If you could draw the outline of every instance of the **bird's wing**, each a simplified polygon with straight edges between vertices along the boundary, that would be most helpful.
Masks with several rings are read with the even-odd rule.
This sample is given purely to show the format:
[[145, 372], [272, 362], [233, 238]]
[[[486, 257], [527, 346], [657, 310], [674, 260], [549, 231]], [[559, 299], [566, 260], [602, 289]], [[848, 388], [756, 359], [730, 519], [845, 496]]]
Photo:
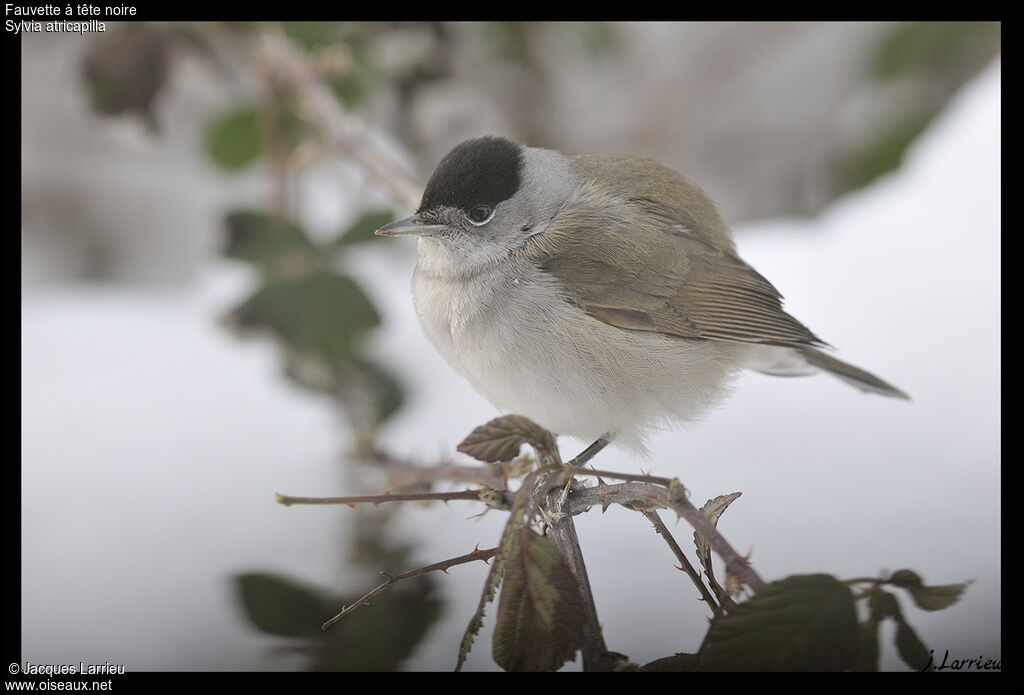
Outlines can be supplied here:
[[[622, 328], [657, 332], [673, 336], [792, 346], [823, 344], [810, 330], [782, 309], [782, 296], [770, 282], [738, 257], [717, 211], [697, 211], [703, 218], [694, 220], [694, 186], [674, 172], [650, 162], [676, 191], [669, 191], [681, 204], [665, 205], [649, 197], [649, 185], [613, 195], [600, 186], [587, 182], [573, 195], [543, 234], [538, 234], [531, 252], [544, 270], [562, 282], [568, 300], [594, 318]], [[700, 193], [697, 207], [712, 204]], [[641, 245], [634, 241], [641, 233], [646, 241]], [[655, 192], [663, 201], [665, 190]]]

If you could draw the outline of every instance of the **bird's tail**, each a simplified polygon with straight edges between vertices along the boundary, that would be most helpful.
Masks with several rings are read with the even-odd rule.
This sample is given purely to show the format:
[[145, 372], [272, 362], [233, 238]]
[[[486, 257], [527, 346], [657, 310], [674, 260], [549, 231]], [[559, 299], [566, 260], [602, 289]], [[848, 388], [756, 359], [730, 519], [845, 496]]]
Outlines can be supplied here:
[[910, 400], [909, 396], [904, 392], [872, 374], [851, 364], [842, 361], [822, 351], [812, 347], [805, 346], [796, 349], [810, 364], [823, 370], [861, 390], [895, 398]]

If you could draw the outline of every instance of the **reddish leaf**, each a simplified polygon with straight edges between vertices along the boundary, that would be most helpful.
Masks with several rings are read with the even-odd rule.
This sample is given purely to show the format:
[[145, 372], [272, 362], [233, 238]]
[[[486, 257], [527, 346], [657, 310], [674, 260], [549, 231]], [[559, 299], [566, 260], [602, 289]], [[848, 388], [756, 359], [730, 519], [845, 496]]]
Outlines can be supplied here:
[[525, 417], [516, 415], [506, 415], [494, 419], [474, 429], [457, 447], [459, 451], [479, 460], [490, 463], [508, 462], [517, 456], [522, 445], [529, 444], [540, 451], [556, 452], [554, 439], [551, 433]]

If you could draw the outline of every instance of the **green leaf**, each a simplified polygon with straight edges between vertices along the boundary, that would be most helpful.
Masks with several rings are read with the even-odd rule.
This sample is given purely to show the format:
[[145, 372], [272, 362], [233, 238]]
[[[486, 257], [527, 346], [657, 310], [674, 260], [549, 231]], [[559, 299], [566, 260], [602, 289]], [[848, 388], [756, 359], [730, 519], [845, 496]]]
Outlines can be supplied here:
[[341, 245], [369, 241], [375, 239], [375, 231], [382, 226], [395, 219], [395, 213], [390, 210], [376, 210], [364, 213], [339, 236], [334, 244]]
[[320, 629], [323, 622], [357, 597], [342, 598], [305, 585], [288, 577], [267, 573], [249, 573], [235, 576], [235, 587], [246, 616], [259, 631], [282, 637], [301, 640], [298, 645], [293, 642], [289, 645], [310, 658], [306, 669], [314, 671], [388, 671], [396, 669], [414, 650], [440, 615], [441, 602], [431, 597], [433, 582], [425, 577], [419, 577], [374, 598], [373, 603], [354, 612], [326, 631]]
[[733, 611], [713, 623], [699, 653], [699, 670], [744, 671], [805, 671], [844, 670], [853, 668], [856, 662], [859, 631], [853, 595], [849, 588], [829, 575], [817, 574], [790, 577], [774, 582]]
[[352, 109], [365, 103], [370, 95], [381, 81], [377, 71], [367, 62], [360, 60], [357, 54], [357, 60], [346, 74], [331, 82], [331, 86], [335, 94], [347, 109]]
[[250, 573], [238, 575], [235, 579], [237, 593], [246, 616], [258, 630], [274, 635], [292, 637], [318, 637], [322, 632], [320, 627], [326, 618], [337, 605], [337, 600], [315, 589], [301, 585], [293, 580], [283, 576], [267, 573]]
[[857, 652], [854, 670], [860, 672], [877, 672], [879, 661], [879, 643], [878, 634], [879, 622], [870, 618], [860, 625], [857, 644]]
[[[421, 644], [441, 614], [442, 603], [431, 595], [433, 582], [424, 576], [405, 581], [375, 597], [370, 604], [359, 609], [326, 630], [307, 670], [316, 671], [375, 672], [396, 670]], [[351, 597], [346, 601], [335, 604], [321, 621], [336, 613], [342, 604], [354, 601], [358, 597]]]
[[356, 340], [368, 329], [376, 326], [381, 322], [378, 314], [357, 283], [345, 276], [321, 271], [303, 277], [272, 279], [250, 298], [231, 313], [230, 320], [243, 328], [253, 328], [269, 330], [280, 338], [288, 347], [301, 355], [321, 360], [331, 367], [350, 361], [354, 357]]
[[893, 573], [889, 580], [891, 584], [908, 590], [917, 606], [924, 610], [933, 611], [945, 609], [953, 605], [961, 598], [969, 583], [929, 586], [924, 585], [921, 577], [911, 570], [903, 569]]
[[640, 670], [644, 672], [690, 672], [696, 670], [698, 661], [698, 654], [678, 653], [672, 656], [661, 658], [648, 663], [642, 666]]
[[[515, 504], [503, 531], [498, 551], [493, 559], [476, 609], [464, 633], [460, 646], [455, 671], [460, 671], [465, 662], [474, 641], [482, 626], [486, 607], [494, 598], [505, 574], [506, 561], [512, 552], [519, 544], [519, 531], [524, 523], [522, 508], [526, 503], [525, 496], [521, 496], [518, 512]], [[524, 487], [535, 480], [536, 474], [531, 472], [523, 483]]]
[[888, 581], [893, 585], [904, 588], [914, 587], [923, 585], [923, 580], [917, 573], [912, 570], [906, 569], [901, 569], [892, 574]]
[[933, 586], [925, 586], [908, 589], [916, 605], [923, 610], [932, 611], [941, 610], [949, 607], [956, 603], [962, 596], [969, 584], [957, 584]]
[[539, 450], [554, 453], [556, 449], [554, 439], [550, 432], [525, 417], [516, 415], [506, 415], [494, 419], [474, 429], [457, 447], [457, 450], [484, 462], [496, 463], [509, 461], [517, 456], [522, 445], [529, 444]]
[[206, 141], [208, 154], [214, 163], [223, 169], [232, 172], [243, 169], [257, 160], [261, 153], [259, 118], [257, 111], [249, 106], [231, 111], [214, 120], [208, 127]]
[[574, 577], [551, 542], [527, 527], [521, 526], [514, 529], [504, 567], [505, 575], [503, 579], [493, 640], [493, 656], [496, 663], [507, 671], [554, 671], [567, 661], [573, 659], [581, 643], [584, 623], [584, 605]]
[[902, 660], [911, 668], [916, 671], [933, 670], [929, 663], [932, 657], [930, 652], [911, 627], [904, 620], [898, 619], [895, 640], [897, 650]]
[[900, 619], [902, 615], [897, 598], [892, 594], [876, 587], [870, 594], [868, 598], [868, 602], [871, 618], [877, 622], [879, 622], [888, 618]]
[[229, 213], [225, 219], [227, 230], [226, 246], [224, 252], [227, 257], [252, 263], [270, 272], [307, 271], [313, 267], [316, 248], [302, 229], [286, 220], [262, 211], [248, 210], [237, 210]]

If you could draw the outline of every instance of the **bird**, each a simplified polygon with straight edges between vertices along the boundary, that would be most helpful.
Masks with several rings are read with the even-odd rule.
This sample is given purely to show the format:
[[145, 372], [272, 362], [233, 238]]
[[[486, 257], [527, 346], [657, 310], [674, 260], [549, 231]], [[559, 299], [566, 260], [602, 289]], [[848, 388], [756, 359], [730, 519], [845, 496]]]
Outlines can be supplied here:
[[594, 442], [573, 461], [581, 464], [612, 442], [644, 453], [651, 431], [697, 420], [727, 397], [732, 381], [744, 368], [783, 377], [825, 372], [863, 391], [906, 400], [907, 394], [874, 375], [824, 352], [829, 346], [783, 308], [781, 292], [739, 256], [732, 235], [711, 197], [684, 175], [651, 159], [627, 155], [566, 155], [550, 148], [532, 147], [492, 134], [460, 142], [441, 160], [427, 181], [416, 213], [378, 228], [378, 236], [413, 236], [417, 241], [417, 262], [412, 278], [412, 303], [426, 336], [449, 363], [499, 410], [524, 416], [555, 434]]

